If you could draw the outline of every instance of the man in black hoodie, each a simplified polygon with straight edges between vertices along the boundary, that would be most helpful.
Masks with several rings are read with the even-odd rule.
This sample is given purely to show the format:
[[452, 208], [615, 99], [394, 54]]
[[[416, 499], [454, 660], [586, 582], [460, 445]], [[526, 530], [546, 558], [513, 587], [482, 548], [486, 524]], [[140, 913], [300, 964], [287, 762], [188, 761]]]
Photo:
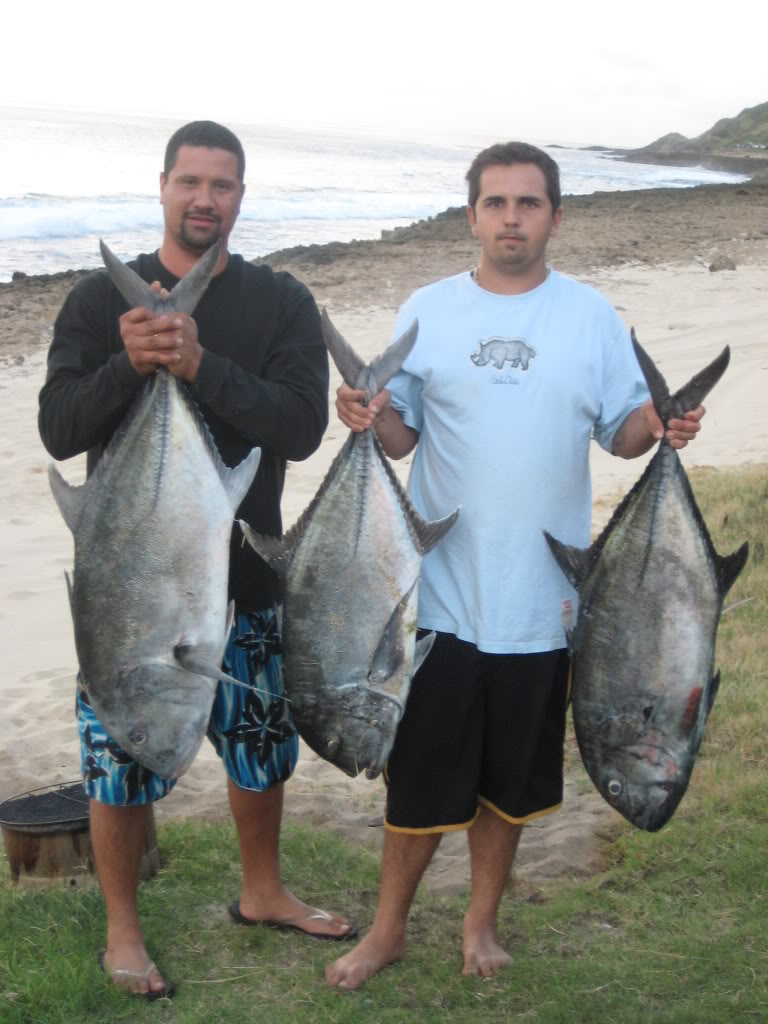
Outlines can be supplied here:
[[[182, 126], [168, 142], [160, 185], [165, 230], [159, 251], [139, 256], [130, 266], [144, 279], [170, 291], [214, 242], [224, 240], [214, 277], [193, 314], [158, 315], [128, 305], [103, 271], [87, 276], [72, 290], [57, 319], [48, 359], [47, 379], [40, 395], [39, 427], [43, 443], [58, 460], [88, 451], [88, 473], [149, 376], [162, 366], [189, 385], [227, 465], [236, 466], [254, 445], [263, 449], [257, 476], [237, 513], [259, 532], [281, 536], [280, 502], [287, 460], [304, 460], [318, 447], [327, 422], [328, 365], [317, 309], [309, 291], [288, 274], [253, 266], [225, 248], [244, 194], [244, 153], [237, 136], [219, 124], [203, 121]], [[235, 601], [235, 621], [224, 659], [224, 669], [268, 694], [219, 685], [208, 734], [226, 766], [230, 806], [238, 829], [243, 871], [241, 895], [228, 909], [235, 921], [291, 928], [322, 938], [349, 939], [355, 932], [344, 919], [304, 904], [283, 887], [279, 866], [279, 837], [284, 782], [292, 773], [298, 754], [298, 738], [282, 698], [282, 666], [275, 608], [279, 597], [276, 577], [243, 541], [236, 523], [231, 543], [229, 597]], [[173, 782], [156, 777], [125, 754], [104, 731], [81, 687], [76, 698], [85, 788], [91, 798], [89, 827], [108, 918], [107, 948], [100, 962], [115, 984], [152, 999], [171, 995], [173, 990], [149, 957], [135, 903], [148, 806], [172, 789]]]

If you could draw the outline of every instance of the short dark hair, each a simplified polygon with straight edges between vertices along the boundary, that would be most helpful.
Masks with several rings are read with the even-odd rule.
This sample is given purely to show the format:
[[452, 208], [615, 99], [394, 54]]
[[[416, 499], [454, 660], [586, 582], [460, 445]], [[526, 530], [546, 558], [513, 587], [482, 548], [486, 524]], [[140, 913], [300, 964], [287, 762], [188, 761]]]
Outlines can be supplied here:
[[242, 145], [236, 135], [231, 130], [213, 121], [201, 120], [191, 122], [178, 129], [171, 137], [166, 147], [163, 172], [166, 180], [174, 165], [179, 147], [183, 145], [223, 149], [234, 154], [237, 159], [239, 180], [243, 182], [245, 169], [245, 155]]
[[560, 178], [558, 165], [546, 152], [532, 145], [522, 142], [510, 142], [495, 144], [483, 150], [474, 159], [466, 175], [466, 179], [469, 185], [468, 196], [468, 205], [474, 210], [480, 191], [480, 180], [482, 172], [490, 166], [499, 165], [509, 166], [526, 163], [534, 164], [540, 168], [545, 176], [547, 193], [554, 213], [558, 210], [561, 204]]

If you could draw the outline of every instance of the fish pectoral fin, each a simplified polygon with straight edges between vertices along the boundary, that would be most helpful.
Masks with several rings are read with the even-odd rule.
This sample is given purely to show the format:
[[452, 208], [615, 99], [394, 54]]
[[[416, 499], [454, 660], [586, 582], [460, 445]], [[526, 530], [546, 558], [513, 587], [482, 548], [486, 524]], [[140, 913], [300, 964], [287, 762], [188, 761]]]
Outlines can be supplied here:
[[416, 580], [395, 607], [384, 629], [372, 659], [368, 675], [369, 683], [382, 683], [391, 678], [401, 666], [405, 657], [405, 651], [403, 643], [403, 637], [408, 628], [405, 618], [408, 613], [409, 604], [418, 580]]
[[51, 463], [48, 468], [49, 481], [52, 492], [57, 505], [66, 524], [74, 535], [79, 518], [88, 494], [88, 484], [74, 486], [68, 483], [61, 475], [55, 465]]
[[428, 655], [432, 647], [436, 637], [435, 631], [433, 631], [416, 641], [414, 660], [413, 675], [416, 674]]
[[739, 549], [727, 556], [716, 556], [716, 569], [718, 585], [721, 597], [725, 596], [743, 569], [749, 553], [749, 545], [746, 541]]
[[588, 575], [590, 566], [590, 548], [582, 549], [567, 545], [557, 540], [544, 530], [544, 536], [555, 559], [561, 569], [576, 590], [580, 591]]
[[193, 645], [185, 644], [178, 644], [173, 651], [173, 656], [180, 667], [186, 671], [218, 681], [226, 682], [244, 689], [258, 692], [274, 698], [279, 696], [286, 701], [290, 700], [284, 695], [275, 695], [266, 690], [243, 682], [226, 673], [219, 667], [196, 654], [196, 650]]
[[279, 538], [257, 533], [243, 520], [237, 520], [245, 538], [258, 555], [266, 562], [268, 566], [282, 576], [286, 576], [292, 560], [294, 551], [293, 546], [286, 543]]
[[199, 655], [195, 646], [191, 644], [180, 643], [173, 650], [173, 657], [180, 667], [189, 672], [216, 680], [226, 676], [218, 666]]
[[254, 480], [261, 460], [261, 448], [255, 447], [250, 452], [235, 468], [229, 468], [221, 460], [217, 467], [222, 484], [232, 506], [233, 514], [236, 512]]
[[427, 554], [452, 528], [459, 516], [461, 509], [460, 507], [442, 519], [431, 521], [425, 520], [413, 507], [409, 505], [408, 512], [411, 523], [417, 535], [422, 556]]

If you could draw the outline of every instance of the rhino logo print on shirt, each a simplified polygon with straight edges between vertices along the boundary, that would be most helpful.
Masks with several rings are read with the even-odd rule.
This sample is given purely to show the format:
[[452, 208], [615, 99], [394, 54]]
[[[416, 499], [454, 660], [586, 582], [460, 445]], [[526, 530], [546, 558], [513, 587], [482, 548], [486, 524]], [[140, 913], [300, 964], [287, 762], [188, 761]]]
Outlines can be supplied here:
[[479, 350], [470, 355], [472, 362], [477, 366], [483, 366], [491, 362], [498, 369], [502, 369], [508, 360], [513, 368], [519, 366], [523, 370], [527, 370], [531, 359], [536, 356], [535, 349], [527, 344], [523, 338], [513, 338], [493, 337], [479, 343]]

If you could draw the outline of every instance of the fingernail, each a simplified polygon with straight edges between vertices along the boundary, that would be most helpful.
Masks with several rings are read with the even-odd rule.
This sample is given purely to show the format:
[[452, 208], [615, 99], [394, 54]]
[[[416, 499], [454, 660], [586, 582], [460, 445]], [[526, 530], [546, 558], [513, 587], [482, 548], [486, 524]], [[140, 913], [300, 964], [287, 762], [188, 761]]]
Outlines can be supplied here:
[[183, 322], [179, 319], [175, 319], [173, 323], [174, 327], [181, 327]]
[[176, 342], [177, 347], [181, 347], [183, 343], [183, 341], [182, 337], [178, 336], [177, 335]]

